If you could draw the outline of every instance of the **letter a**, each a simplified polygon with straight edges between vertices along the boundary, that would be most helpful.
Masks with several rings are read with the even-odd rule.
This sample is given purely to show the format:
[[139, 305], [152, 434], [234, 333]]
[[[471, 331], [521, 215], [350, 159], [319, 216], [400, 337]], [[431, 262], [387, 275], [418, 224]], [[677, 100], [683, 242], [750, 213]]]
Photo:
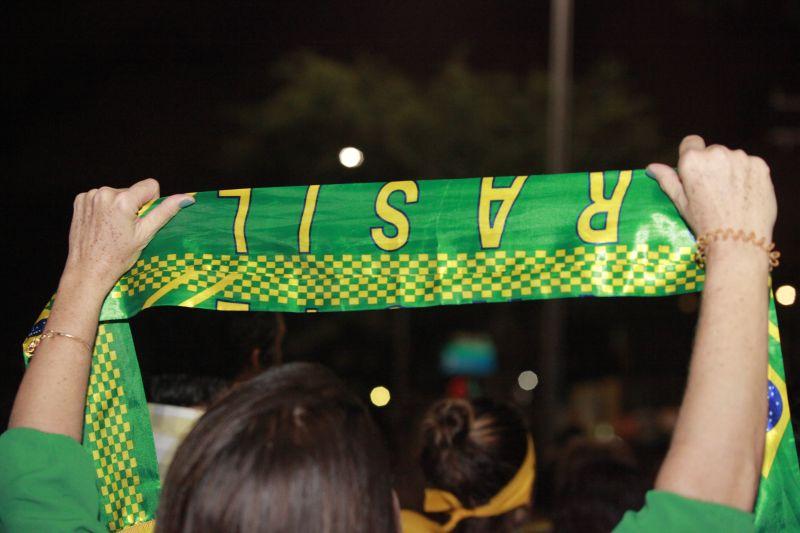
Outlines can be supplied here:
[[[509, 187], [493, 187], [494, 177], [482, 177], [479, 201], [478, 221], [481, 247], [485, 249], [490, 248], [496, 248], [500, 246], [507, 218], [514, 203], [526, 181], [527, 176], [517, 176]], [[501, 202], [493, 222], [491, 220], [491, 204], [496, 201]]]
[[[619, 177], [610, 198], [606, 198], [604, 193], [605, 183], [605, 172], [590, 172], [589, 189], [591, 203], [580, 213], [577, 224], [577, 231], [580, 238], [587, 243], [597, 244], [618, 242], [618, 230], [621, 207], [631, 182], [633, 171], [627, 170], [619, 172]], [[591, 226], [591, 221], [594, 216], [605, 213], [606, 215], [605, 223], [603, 229], [596, 229]]]

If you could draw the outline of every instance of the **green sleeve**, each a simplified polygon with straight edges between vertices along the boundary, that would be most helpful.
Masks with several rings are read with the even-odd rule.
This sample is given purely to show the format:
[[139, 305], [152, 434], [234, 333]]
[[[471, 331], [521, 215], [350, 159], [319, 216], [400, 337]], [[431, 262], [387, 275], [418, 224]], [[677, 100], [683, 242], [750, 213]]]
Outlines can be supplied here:
[[80, 444], [67, 436], [46, 433], [26, 428], [14, 428], [0, 435], [0, 531], [15, 532], [108, 532], [99, 519], [99, 499], [95, 482], [94, 467], [90, 457]]
[[631, 511], [626, 512], [622, 520], [614, 529], [614, 533], [643, 532], [693, 532], [704, 533], [723, 530], [727, 533], [755, 532], [754, 514], [722, 505], [690, 499], [670, 492], [658, 491], [648, 491], [644, 508], [637, 512]]

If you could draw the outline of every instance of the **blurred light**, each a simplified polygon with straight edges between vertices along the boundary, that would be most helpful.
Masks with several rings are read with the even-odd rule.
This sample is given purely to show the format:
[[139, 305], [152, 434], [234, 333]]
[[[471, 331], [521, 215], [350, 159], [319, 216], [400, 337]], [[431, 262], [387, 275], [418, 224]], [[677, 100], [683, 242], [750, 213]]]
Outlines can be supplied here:
[[602, 422], [595, 425], [593, 429], [593, 435], [595, 439], [602, 442], [606, 442], [614, 439], [615, 435], [614, 429], [612, 425], [606, 422]]
[[789, 306], [795, 304], [796, 294], [796, 290], [793, 286], [789, 285], [783, 285], [776, 290], [775, 296], [778, 303], [785, 306]]
[[446, 394], [448, 398], [469, 398], [470, 392], [469, 379], [463, 376], [453, 376], [448, 382], [446, 386]]
[[391, 397], [390, 391], [386, 387], [382, 386], [377, 386], [372, 389], [370, 396], [370, 400], [372, 404], [378, 407], [383, 407], [387, 405], [390, 401]]
[[534, 389], [538, 384], [539, 380], [537, 374], [530, 370], [527, 370], [520, 373], [518, 377], [518, 384], [521, 389], [526, 391], [530, 391]]
[[348, 168], [354, 168], [360, 166], [364, 160], [364, 155], [362, 151], [354, 147], [344, 147], [339, 153], [339, 160], [342, 165]]
[[440, 354], [440, 369], [445, 376], [483, 377], [493, 374], [497, 367], [497, 358], [496, 349], [491, 339], [484, 335], [470, 335], [458, 334], [444, 347]]

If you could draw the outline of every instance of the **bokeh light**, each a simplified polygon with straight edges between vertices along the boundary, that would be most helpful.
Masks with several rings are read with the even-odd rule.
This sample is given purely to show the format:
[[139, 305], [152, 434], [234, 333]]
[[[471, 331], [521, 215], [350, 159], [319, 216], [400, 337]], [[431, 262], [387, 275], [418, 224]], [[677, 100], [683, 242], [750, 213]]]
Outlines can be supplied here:
[[783, 285], [776, 290], [775, 297], [778, 303], [785, 306], [790, 306], [794, 304], [796, 299], [796, 290], [793, 286], [789, 285]]
[[362, 151], [354, 147], [344, 147], [339, 153], [339, 160], [342, 165], [348, 168], [354, 168], [360, 166], [364, 160], [364, 155]]
[[530, 370], [525, 370], [519, 374], [518, 379], [518, 384], [520, 388], [526, 391], [533, 390], [538, 384], [539, 380], [538, 375], [534, 372]]
[[592, 432], [594, 438], [599, 441], [603, 442], [607, 442], [614, 439], [616, 437], [614, 429], [612, 425], [606, 422], [600, 422], [595, 425]]
[[378, 407], [383, 407], [387, 405], [391, 400], [391, 396], [390, 392], [386, 387], [382, 386], [375, 386], [370, 393], [370, 400], [372, 404]]

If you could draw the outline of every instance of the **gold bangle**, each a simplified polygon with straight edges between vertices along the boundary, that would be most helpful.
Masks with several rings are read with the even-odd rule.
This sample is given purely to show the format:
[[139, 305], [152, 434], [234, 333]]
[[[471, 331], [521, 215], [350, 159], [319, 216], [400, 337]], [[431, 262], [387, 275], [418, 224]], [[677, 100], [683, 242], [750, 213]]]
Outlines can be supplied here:
[[93, 351], [92, 345], [88, 342], [76, 336], [66, 333], [53, 330], [47, 330], [38, 337], [33, 339], [29, 344], [25, 351], [29, 356], [33, 355], [36, 349], [42, 340], [55, 337], [57, 336], [66, 338], [82, 344], [88, 349], [90, 353]]
[[706, 233], [697, 238], [697, 247], [695, 255], [695, 261], [701, 268], [705, 267], [709, 244], [720, 240], [725, 241], [729, 239], [745, 243], [749, 243], [765, 251], [768, 255], [769, 267], [769, 272], [779, 265], [780, 252], [775, 249], [775, 242], [768, 243], [764, 237], [757, 238], [755, 233], [751, 231], [748, 233], [741, 229], [735, 230], [732, 228], [720, 228]]

